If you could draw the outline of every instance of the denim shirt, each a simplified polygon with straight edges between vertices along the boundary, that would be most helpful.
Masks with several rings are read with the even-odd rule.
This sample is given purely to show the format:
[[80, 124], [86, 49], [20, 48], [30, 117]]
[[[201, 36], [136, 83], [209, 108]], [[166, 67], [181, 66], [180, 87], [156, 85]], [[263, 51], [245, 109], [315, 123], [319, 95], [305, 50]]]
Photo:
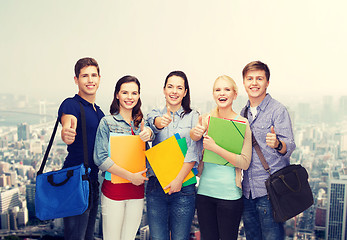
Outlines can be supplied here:
[[[94, 155], [94, 161], [100, 170], [104, 172], [112, 166], [114, 162], [109, 156], [109, 141], [110, 133], [117, 133], [127, 135], [132, 135], [132, 129], [135, 135], [139, 135], [140, 131], [140, 127], [136, 128], [133, 121], [131, 121], [131, 125], [125, 121], [123, 117], [119, 114], [105, 116], [101, 120], [98, 127], [95, 140]], [[148, 125], [145, 120], [145, 126], [149, 126]]]
[[[257, 114], [255, 118], [252, 115], [251, 111], [248, 111], [248, 119], [252, 133], [256, 139], [265, 158], [270, 168], [271, 174], [290, 164], [290, 157], [296, 146], [294, 140], [291, 121], [288, 111], [281, 103], [271, 97], [268, 93], [257, 108]], [[243, 189], [243, 195], [248, 199], [251, 193], [252, 198], [262, 197], [268, 194], [265, 185], [265, 180], [269, 177], [269, 173], [265, 171], [257, 154], [254, 147], [252, 149], [252, 159], [249, 168], [244, 173], [242, 185]], [[276, 150], [270, 147], [266, 143], [266, 135], [271, 132], [271, 126], [274, 126], [275, 133], [281, 141], [285, 142], [287, 150], [287, 152], [283, 155]], [[246, 107], [250, 107], [249, 100], [245, 108], [242, 109], [241, 114], [243, 117]]]
[[[172, 136], [177, 132], [181, 137], [186, 139], [188, 149], [185, 157], [184, 162], [196, 162], [194, 167], [198, 167], [197, 166], [202, 155], [202, 140], [195, 142], [190, 137], [190, 131], [196, 124], [198, 122], [199, 114], [197, 111], [193, 110], [190, 113], [184, 114], [184, 111], [182, 107], [176, 112], [171, 115], [172, 121], [168, 126], [162, 129], [158, 129], [154, 124], [155, 118], [163, 116], [167, 111], [166, 106], [162, 109], [154, 109], [149, 113], [147, 117], [149, 126], [152, 130], [155, 136], [155, 137], [152, 143], [152, 147], [158, 144]], [[148, 176], [154, 176], [153, 171], [147, 160]]]

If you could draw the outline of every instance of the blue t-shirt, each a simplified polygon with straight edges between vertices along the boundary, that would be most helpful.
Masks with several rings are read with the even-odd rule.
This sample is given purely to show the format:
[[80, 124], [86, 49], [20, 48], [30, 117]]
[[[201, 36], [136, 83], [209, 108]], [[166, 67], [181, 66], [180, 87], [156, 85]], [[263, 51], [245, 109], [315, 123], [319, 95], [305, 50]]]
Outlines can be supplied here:
[[74, 166], [81, 164], [84, 162], [82, 129], [81, 124], [81, 118], [80, 107], [79, 102], [81, 102], [85, 111], [86, 121], [86, 125], [88, 149], [88, 163], [91, 170], [90, 178], [97, 181], [99, 168], [95, 164], [93, 159], [93, 155], [96, 132], [100, 121], [104, 114], [98, 106], [94, 104], [96, 110], [95, 111], [93, 105], [76, 94], [74, 97], [65, 99], [60, 106], [58, 113], [59, 118], [60, 122], [63, 114], [67, 114], [74, 115], [77, 119], [77, 124], [75, 141], [71, 144], [67, 146], [68, 155], [65, 160], [63, 168]]

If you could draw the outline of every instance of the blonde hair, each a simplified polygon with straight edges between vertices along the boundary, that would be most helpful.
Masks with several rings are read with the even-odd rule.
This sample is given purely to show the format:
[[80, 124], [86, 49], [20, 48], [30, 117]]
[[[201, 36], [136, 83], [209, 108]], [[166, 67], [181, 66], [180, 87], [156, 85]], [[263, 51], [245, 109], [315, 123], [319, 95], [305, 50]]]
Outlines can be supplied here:
[[[234, 80], [230, 77], [226, 75], [221, 75], [223, 76], [219, 76], [214, 82], [213, 86], [213, 90], [215, 89], [215, 85], [218, 80], [220, 80], [220, 79], [229, 81], [233, 89], [235, 94], [238, 94], [238, 88]], [[219, 117], [219, 115], [218, 106], [215, 108], [210, 112], [211, 116], [215, 117]]]
[[213, 89], [214, 90], [216, 82], [221, 79], [229, 81], [235, 93], [238, 94], [238, 88], [234, 80], [230, 77], [226, 75], [221, 75], [223, 76], [219, 76], [214, 82]]

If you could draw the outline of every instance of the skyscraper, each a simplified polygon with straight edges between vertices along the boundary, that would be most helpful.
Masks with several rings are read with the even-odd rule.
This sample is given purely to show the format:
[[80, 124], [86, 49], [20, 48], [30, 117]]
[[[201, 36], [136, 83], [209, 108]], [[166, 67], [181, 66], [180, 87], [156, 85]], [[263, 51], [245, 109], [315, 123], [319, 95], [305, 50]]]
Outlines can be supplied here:
[[28, 140], [29, 138], [29, 125], [26, 123], [22, 123], [17, 126], [18, 141], [24, 140]]
[[347, 200], [346, 202], [347, 194], [347, 179], [337, 179], [331, 178], [329, 183], [328, 196], [328, 205], [326, 223], [327, 228], [326, 231], [326, 239], [335, 239], [333, 240], [340, 239], [346, 239], [347, 235], [346, 228], [346, 208]]
[[8, 190], [4, 190], [0, 192], [0, 212], [2, 213], [6, 212], [12, 208], [18, 206], [20, 206], [19, 195], [19, 188], [16, 187]]
[[149, 232], [149, 226], [147, 225], [143, 227], [140, 229], [140, 240], [148, 240], [150, 239]]

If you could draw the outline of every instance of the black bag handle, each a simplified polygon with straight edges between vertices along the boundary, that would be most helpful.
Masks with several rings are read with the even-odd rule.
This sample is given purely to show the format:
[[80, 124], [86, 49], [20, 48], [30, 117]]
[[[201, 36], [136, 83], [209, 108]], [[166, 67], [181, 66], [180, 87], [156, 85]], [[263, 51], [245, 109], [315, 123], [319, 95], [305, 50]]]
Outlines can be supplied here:
[[300, 192], [302, 187], [301, 183], [297, 170], [293, 170], [293, 172], [295, 172], [299, 185], [298, 189], [296, 190], [291, 187], [285, 180], [285, 176], [283, 175], [278, 176], [283, 182], [287, 187], [287, 188], [293, 192]]
[[53, 178], [54, 174], [52, 174], [48, 176], [47, 177], [48, 182], [53, 186], [61, 186], [68, 182], [69, 179], [73, 176], [73, 172], [75, 171], [71, 170], [68, 170], [66, 173], [66, 179], [63, 181], [59, 183], [55, 183]]
[[[82, 131], [83, 143], [84, 161], [84, 165], [86, 170], [86, 174], [88, 174], [88, 157], [87, 138], [86, 125], [85, 112], [83, 106], [81, 102], [79, 102], [81, 114], [81, 121]], [[44, 157], [39, 170], [37, 173], [37, 175], [38, 175], [42, 174], [47, 161], [48, 156], [53, 143], [54, 139], [57, 129], [59, 122], [59, 117], [58, 115], [52, 134], [50, 140], [45, 153]]]

